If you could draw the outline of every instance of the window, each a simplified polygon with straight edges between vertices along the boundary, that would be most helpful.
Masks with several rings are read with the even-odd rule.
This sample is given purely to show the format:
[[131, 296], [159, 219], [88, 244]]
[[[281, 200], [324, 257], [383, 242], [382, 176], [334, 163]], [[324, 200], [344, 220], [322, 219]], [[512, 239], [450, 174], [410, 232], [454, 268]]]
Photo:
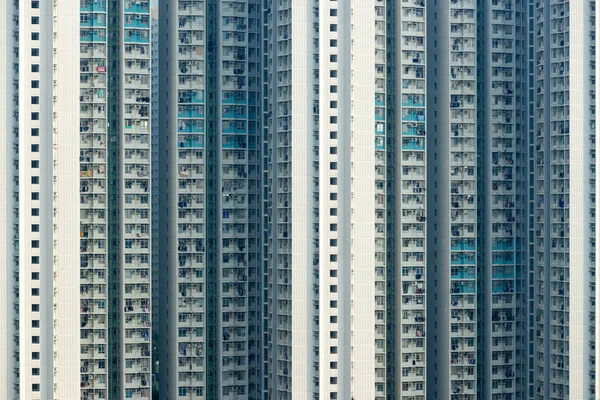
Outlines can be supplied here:
[[330, 139], [337, 139], [337, 133], [338, 135], [337, 131], [330, 131]]
[[32, 272], [32, 280], [39, 280], [39, 272]]
[[330, 87], [330, 93], [336, 93], [338, 92], [338, 88], [337, 85], [333, 85], [331, 86]]
[[35, 16], [32, 16], [31, 19], [31, 24], [36, 25], [40, 24], [39, 23], [39, 17]]
[[337, 162], [331, 162], [330, 165], [330, 169], [333, 170], [337, 170]]
[[39, 33], [37, 32], [32, 32], [31, 35], [31, 39], [34, 40], [39, 40]]
[[35, 121], [39, 120], [39, 113], [37, 112], [32, 112], [31, 115], [31, 120], [34, 120]]
[[33, 368], [32, 371], [32, 375], [37, 376], [41, 375], [40, 374], [40, 369], [38, 368]]
[[330, 185], [337, 185], [337, 178], [330, 178]]
[[336, 300], [331, 300], [330, 303], [330, 308], [337, 308], [338, 304]]
[[338, 122], [338, 117], [336, 116], [330, 116], [330, 123], [333, 124], [337, 124]]
[[39, 1], [37, 0], [32, 0], [31, 3], [31, 8], [36, 9], [40, 8], [39, 7]]
[[337, 11], [339, 10], [335, 9], [330, 9], [330, 16], [337, 16]]
[[39, 176], [32, 176], [31, 179], [31, 183], [34, 184], [39, 184]]
[[330, 224], [330, 231], [337, 231], [337, 224]]
[[337, 147], [330, 147], [330, 154], [333, 155], [337, 154]]
[[39, 80], [32, 80], [31, 83], [31, 88], [39, 88]]
[[[31, 151], [34, 152], [39, 152], [39, 144], [32, 144], [31, 147]], [[34, 113], [32, 114], [37, 114], [39, 118], [39, 113]]]
[[32, 192], [31, 195], [31, 199], [34, 200], [39, 200], [39, 192]]
[[32, 288], [32, 296], [39, 296], [39, 288]]
[[32, 264], [39, 264], [39, 256], [32, 256], [31, 259]]
[[337, 208], [331, 208], [330, 211], [330, 216], [337, 216]]
[[337, 331], [330, 331], [330, 337], [331, 339], [335, 339], [339, 336], [338, 335]]
[[39, 304], [32, 304], [32, 312], [39, 312]]
[[338, 194], [336, 193], [330, 193], [330, 200], [337, 200], [338, 198]]
[[39, 240], [32, 240], [31, 244], [32, 248], [39, 248]]
[[330, 24], [330, 31], [333, 32], [337, 32], [338, 28], [337, 24]]
[[39, 216], [39, 208], [33, 208], [31, 214], [33, 216]]
[[330, 292], [333, 293], [337, 293], [337, 289], [338, 289], [337, 285], [330, 285]]
[[39, 392], [40, 390], [40, 384], [35, 383], [33, 384], [32, 385], [32, 391], [35, 392]]
[[32, 48], [31, 51], [31, 56], [39, 56], [39, 48]]
[[330, 316], [330, 323], [337, 323], [337, 316]]
[[338, 74], [337, 70], [330, 70], [330, 77], [335, 78], [339, 75]]
[[336, 262], [338, 261], [338, 257], [337, 254], [331, 254], [330, 257], [330, 261], [332, 262]]
[[39, 344], [40, 342], [40, 337], [38, 336], [32, 336], [32, 343], [35, 344]]
[[331, 56], [330, 54], [330, 62], [337, 62], [337, 56], [336, 54], [332, 54]]
[[333, 269], [331, 270], [330, 271], [330, 277], [336, 277], [338, 276], [337, 271], [338, 270]]
[[39, 97], [37, 96], [32, 96], [31, 99], [31, 104], [35, 105], [39, 104]]
[[330, 42], [330, 47], [337, 47], [337, 45], [338, 43], [336, 39], [331, 39]]
[[337, 377], [330, 377], [330, 384], [337, 384]]
[[31, 163], [31, 167], [34, 168], [39, 168], [39, 160], [32, 160]]
[[31, 131], [31, 135], [33, 136], [37, 136], [35, 137], [39, 136], [39, 128], [32, 128]]
[[32, 227], [31, 225], [32, 232], [39, 232], [39, 224], [32, 224]]
[[330, 101], [330, 108], [335, 109], [337, 108], [337, 101]]
[[32, 320], [32, 327], [35, 328], [39, 328], [39, 320]]

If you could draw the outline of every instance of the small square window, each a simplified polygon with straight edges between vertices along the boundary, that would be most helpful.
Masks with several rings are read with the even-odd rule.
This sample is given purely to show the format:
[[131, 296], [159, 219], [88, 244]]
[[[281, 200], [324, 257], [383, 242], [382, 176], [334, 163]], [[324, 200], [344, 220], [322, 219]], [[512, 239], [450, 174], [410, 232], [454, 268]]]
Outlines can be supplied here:
[[330, 185], [337, 185], [337, 178], [330, 178]]
[[40, 245], [39, 240], [32, 240], [31, 245], [32, 248], [39, 248]]
[[337, 47], [337, 45], [338, 43], [336, 39], [331, 39], [330, 42], [330, 47]]
[[330, 216], [337, 216], [337, 210], [338, 212], [337, 208], [331, 208], [330, 211]]
[[34, 184], [39, 184], [39, 176], [32, 176], [31, 179], [31, 183]]
[[31, 8], [36, 9], [40, 8], [39, 7], [39, 0], [32, 0], [31, 3]]
[[37, 112], [32, 112], [31, 115], [31, 120], [34, 120], [35, 121], [39, 120], [39, 113]]
[[336, 193], [330, 193], [330, 200], [337, 200], [338, 198], [338, 194]]
[[332, 262], [336, 262], [338, 261], [338, 257], [337, 254], [331, 254], [330, 257], [330, 261]]
[[338, 133], [337, 131], [330, 131], [330, 138], [333, 139], [337, 139]]
[[337, 154], [337, 147], [330, 147], [330, 154], [334, 155]]
[[32, 16], [31, 19], [31, 23], [34, 25], [38, 25], [39, 23], [39, 17], [35, 16]]
[[338, 28], [337, 24], [330, 24], [330, 31], [333, 32], [337, 32]]
[[34, 200], [39, 200], [39, 192], [32, 192], [31, 195], [31, 199]]
[[32, 272], [32, 280], [39, 280], [39, 272]]
[[39, 168], [39, 160], [32, 160], [31, 163], [31, 167], [34, 168]]
[[[39, 360], [40, 358], [40, 353], [38, 352], [32, 352], [32, 359], [35, 360]], [[38, 323], [38, 328], [39, 326], [39, 321], [37, 321]]]
[[330, 269], [330, 277], [337, 277], [338, 275], [338, 274], [336, 269], [332, 269], [331, 271]]
[[338, 122], [338, 117], [336, 116], [330, 116], [330, 123], [333, 124], [337, 124]]
[[338, 287], [337, 285], [330, 285], [330, 293], [337, 293]]
[[338, 76], [338, 71], [336, 70], [330, 70], [330, 77], [335, 78]]
[[39, 256], [32, 256], [31, 259], [31, 263], [34, 264], [39, 264], [40, 259]]
[[333, 170], [337, 170], [337, 166], [338, 166], [337, 162], [331, 162], [330, 165], [330, 169]]
[[39, 224], [32, 224], [31, 227], [31, 231], [34, 232], [39, 232]]
[[32, 296], [39, 296], [39, 288], [32, 288]]
[[31, 147], [31, 151], [34, 152], [39, 152], [39, 144], [32, 144]]
[[31, 103], [32, 105], [36, 105], [39, 104], [39, 97], [37, 96], [32, 96], [31, 99]]
[[39, 88], [39, 80], [32, 80], [31, 83], [31, 88]]
[[338, 13], [337, 12], [338, 10], [333, 8], [331, 9], [330, 10], [330, 16], [337, 16]]
[[37, 376], [41, 375], [40, 374], [40, 369], [38, 368], [32, 368], [32, 375]]
[[330, 108], [335, 109], [337, 109], [338, 105], [337, 101], [330, 101]]
[[39, 321], [40, 320], [32, 320], [32, 327], [34, 328], [38, 328], [40, 326]]
[[31, 51], [31, 56], [39, 56], [39, 48], [32, 48]]
[[337, 224], [330, 224], [330, 231], [337, 231]]
[[337, 377], [330, 377], [330, 384], [337, 384]]
[[35, 392], [39, 392], [40, 390], [40, 384], [36, 383], [33, 383], [32, 386], [32, 391]]
[[337, 85], [333, 85], [331, 86], [330, 87], [330, 93], [336, 93], [338, 92], [338, 88]]
[[32, 312], [39, 312], [39, 306], [40, 308], [39, 304], [32, 304]]
[[34, 40], [39, 40], [39, 32], [32, 32], [31, 35], [31, 39]]
[[330, 303], [330, 308], [337, 308], [338, 304], [336, 300], [331, 300]]
[[338, 317], [336, 316], [330, 316], [330, 323], [337, 323], [338, 321]]
[[337, 62], [337, 55], [335, 54], [331, 54], [330, 57], [330, 62]]
[[338, 337], [338, 335], [337, 331], [330, 331], [330, 338], [334, 339]]
[[33, 208], [31, 211], [31, 215], [34, 216], [39, 216], [39, 208]]
[[33, 136], [37, 136], [35, 137], [39, 136], [39, 128], [32, 128], [31, 131], [31, 135]]
[[39, 64], [32, 64], [31, 67], [31, 72], [35, 72], [33, 73], [39, 72]]
[[35, 344], [39, 344], [40, 342], [40, 337], [38, 336], [32, 336], [32, 343]]

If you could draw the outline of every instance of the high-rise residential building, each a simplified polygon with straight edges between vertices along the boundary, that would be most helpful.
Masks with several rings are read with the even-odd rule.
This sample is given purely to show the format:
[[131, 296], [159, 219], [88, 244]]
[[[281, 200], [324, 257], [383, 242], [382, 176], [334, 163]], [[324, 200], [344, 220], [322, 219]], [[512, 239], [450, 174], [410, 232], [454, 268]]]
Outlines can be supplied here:
[[533, 10], [535, 23], [534, 30], [535, 106], [535, 125], [534, 206], [535, 238], [534, 249], [535, 273], [534, 282], [535, 332], [533, 341], [535, 356], [533, 399], [593, 399], [598, 397], [596, 390], [596, 313], [595, 278], [596, 248], [595, 215], [596, 135], [595, 93], [596, 73], [595, 22], [596, 1], [566, 2], [536, 2]]
[[427, 134], [428, 194], [428, 301], [428, 354], [436, 354], [427, 360], [428, 398], [474, 399], [481, 397], [496, 399], [523, 398], [527, 389], [527, 278], [526, 274], [527, 134], [527, 6], [525, 2], [454, 0], [428, 8], [428, 59], [436, 62], [428, 64]]
[[[151, 195], [152, 235], [151, 237], [152, 257], [151, 261], [152, 265], [152, 303], [156, 305], [159, 304], [159, 272], [158, 253], [160, 246], [158, 211], [159, 207], [158, 198], [159, 189], [158, 184], [158, 144], [159, 126], [158, 119], [160, 114], [159, 109], [158, 70], [158, 57], [159, 53], [158, 32], [158, 6], [151, 7], [151, 66], [152, 70], [151, 79], [151, 150], [151, 174], [152, 190]], [[152, 321], [157, 322], [159, 321], [158, 313], [160, 308], [156, 306], [152, 308]], [[158, 337], [159, 323], [154, 323], [152, 330], [153, 341]], [[158, 344], [153, 342], [153, 345]]]
[[363, 0], [359, 1], [289, 0], [259, 2], [175, 0], [161, 3], [158, 99], [157, 199], [160, 318], [161, 392], [170, 398], [213, 398], [446, 399], [595, 398], [595, 2], [450, 0], [446, 2]]
[[151, 375], [151, 328], [150, 221], [150, 92], [150, 8], [148, 0], [80, 0], [80, 178], [81, 324], [81, 399], [116, 398], [148, 399], [150, 395]]
[[[383, 125], [380, 114], [376, 124], [376, 135], [383, 135], [383, 128], [387, 128], [388, 158], [388, 171], [381, 175], [382, 167], [377, 167], [378, 185], [386, 188], [390, 202], [387, 225], [388, 237], [387, 256], [389, 261], [385, 276], [389, 282], [386, 289], [389, 302], [387, 315], [388, 351], [387, 395], [399, 399], [424, 399], [427, 381], [426, 362], [426, 277], [428, 273], [426, 268], [427, 230], [427, 164], [429, 157], [427, 153], [427, 137], [428, 125], [426, 116], [428, 79], [427, 65], [430, 61], [427, 49], [427, 17], [425, 0], [412, 0], [389, 5], [389, 14], [393, 19], [376, 21], [376, 31], [380, 36], [386, 23], [391, 27], [387, 41], [391, 73], [387, 74], [388, 95], [381, 93], [376, 95], [377, 111], [388, 105], [387, 127]], [[386, 79], [386, 65], [381, 65], [378, 69], [379, 79]], [[378, 41], [385, 41], [383, 36]]]
[[160, 393], [169, 398], [259, 398], [262, 389], [261, 304], [262, 255], [261, 242], [262, 207], [261, 202], [262, 86], [261, 1], [199, 1], [164, 1], [160, 5], [159, 36], [159, 106], [161, 114], [159, 121], [159, 215], [161, 240], [160, 247]]
[[[269, 368], [267, 372], [268, 398], [386, 399], [387, 336], [386, 325], [388, 304], [386, 283], [387, 155], [386, 131], [387, 17], [386, 3], [382, 1], [345, 1], [289, 0], [267, 2], [268, 66], [268, 146], [268, 273], [268, 340], [266, 344]], [[416, 277], [419, 264], [419, 227], [406, 236], [414, 250], [413, 269], [406, 283], [417, 304], [423, 287]], [[405, 354], [416, 364], [422, 353], [419, 349], [419, 328], [407, 331]], [[410, 145], [416, 150], [408, 162], [418, 165], [421, 137], [415, 135]], [[423, 122], [418, 104], [413, 111], [416, 131]], [[420, 94], [415, 71], [414, 95]], [[423, 226], [420, 222], [415, 211], [415, 226]], [[410, 183], [411, 190], [419, 187], [419, 183]], [[414, 318], [417, 313], [408, 312], [408, 318]]]
[[71, 39], [77, 35], [78, 10], [76, 1], [34, 1], [5, 1], [0, 4], [2, 55], [0, 84], [3, 100], [0, 112], [0, 135], [2, 168], [0, 176], [1, 200], [0, 214], [2, 246], [0, 272], [2, 284], [0, 295], [2, 301], [0, 347], [2, 366], [0, 373], [0, 397], [8, 399], [79, 399], [79, 282], [77, 245], [79, 217], [75, 212], [78, 204], [78, 126], [76, 117], [78, 106], [78, 59], [77, 42]]

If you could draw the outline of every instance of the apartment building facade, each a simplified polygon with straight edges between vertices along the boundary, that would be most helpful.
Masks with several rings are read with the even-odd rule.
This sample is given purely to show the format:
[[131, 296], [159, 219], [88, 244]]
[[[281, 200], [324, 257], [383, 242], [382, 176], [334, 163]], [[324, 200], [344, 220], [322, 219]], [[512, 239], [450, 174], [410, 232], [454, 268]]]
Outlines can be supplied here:
[[80, 0], [80, 190], [81, 336], [80, 395], [82, 399], [115, 398], [149, 399], [151, 395], [151, 285], [150, 243], [151, 227], [150, 202], [151, 189], [150, 174], [150, 92], [150, 6], [148, 0]]
[[160, 334], [161, 391], [171, 398], [258, 398], [263, 384], [261, 358], [261, 269], [262, 263], [261, 234], [262, 117], [260, 109], [262, 98], [261, 1], [171, 1], [160, 4], [159, 60], [160, 66], [159, 89], [161, 110], [159, 148], [159, 216], [162, 239], [159, 260], [160, 266], [161, 319]]
[[582, 2], [537, 2], [534, 8], [535, 127], [534, 136], [535, 155], [534, 180], [535, 207], [533, 211], [535, 231], [534, 256], [535, 263], [534, 300], [535, 335], [533, 340], [535, 356], [533, 397], [537, 399], [579, 398], [584, 399], [597, 398], [595, 374], [596, 370], [596, 357], [595, 237], [595, 151], [596, 143], [595, 84], [596, 80], [595, 59], [595, 1]]
[[78, 317], [79, 275], [76, 270], [79, 215], [72, 212], [78, 205], [77, 169], [79, 148], [77, 121], [73, 117], [78, 105], [77, 44], [70, 39], [77, 34], [77, 5], [74, 1], [52, 2], [29, 1], [23, 2], [7, 1], [0, 5], [2, 46], [1, 83], [4, 102], [0, 112], [0, 136], [3, 169], [0, 178], [2, 201], [0, 211], [3, 261], [0, 268], [3, 283], [0, 292], [2, 302], [0, 346], [4, 367], [0, 372], [0, 397], [38, 399], [58, 398], [75, 399], [79, 397], [78, 361], [79, 353]]

